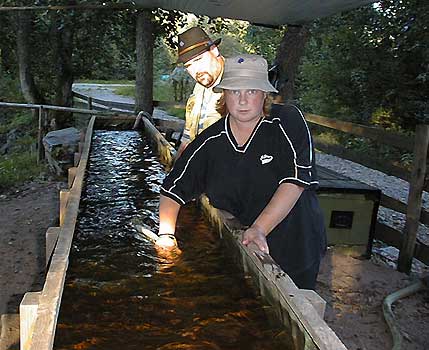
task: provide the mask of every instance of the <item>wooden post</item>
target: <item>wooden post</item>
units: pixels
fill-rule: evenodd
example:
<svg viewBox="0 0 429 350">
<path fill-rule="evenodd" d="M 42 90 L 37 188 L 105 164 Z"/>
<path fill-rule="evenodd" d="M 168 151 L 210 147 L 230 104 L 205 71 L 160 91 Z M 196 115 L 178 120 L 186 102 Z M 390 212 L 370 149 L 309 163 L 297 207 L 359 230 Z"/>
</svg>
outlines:
<svg viewBox="0 0 429 350">
<path fill-rule="evenodd" d="M 47 231 L 46 232 L 46 267 L 48 264 L 50 259 L 53 252 L 60 233 L 60 227 L 49 227 Z"/>
<path fill-rule="evenodd" d="M 70 190 L 73 185 L 73 183 L 76 176 L 77 171 L 77 167 L 72 167 L 68 169 L 68 186 Z"/>
<path fill-rule="evenodd" d="M 88 97 L 87 103 L 89 111 L 90 110 L 92 110 L 93 106 L 93 104 L 92 97 Z"/>
<path fill-rule="evenodd" d="M 37 163 L 38 165 L 43 158 L 44 158 L 43 155 L 44 153 L 42 140 L 43 136 L 43 118 L 44 114 L 43 107 L 39 107 L 38 112 L 38 130 L 37 149 Z"/>
<path fill-rule="evenodd" d="M 426 169 L 427 153 L 429 141 L 429 125 L 417 125 L 415 134 L 414 155 L 413 167 L 410 182 L 410 186 L 407 206 L 406 221 L 404 229 L 403 242 L 399 255 L 398 266 L 398 270 L 406 273 L 410 273 L 411 269 L 415 246 L 422 204 L 422 194 L 424 186 L 424 182 L 426 173 Z"/>
<path fill-rule="evenodd" d="M 64 189 L 60 190 L 60 219 L 59 217 L 60 226 L 62 226 L 64 221 L 65 213 L 67 208 L 67 204 L 70 191 L 67 189 Z"/>
<path fill-rule="evenodd" d="M 74 167 L 76 167 L 80 164 L 79 163 L 81 157 L 81 153 L 77 152 L 75 152 L 74 155 Z"/>
<path fill-rule="evenodd" d="M 20 350 L 25 350 L 29 349 L 36 319 L 39 299 L 41 292 L 26 292 L 20 304 Z"/>
</svg>

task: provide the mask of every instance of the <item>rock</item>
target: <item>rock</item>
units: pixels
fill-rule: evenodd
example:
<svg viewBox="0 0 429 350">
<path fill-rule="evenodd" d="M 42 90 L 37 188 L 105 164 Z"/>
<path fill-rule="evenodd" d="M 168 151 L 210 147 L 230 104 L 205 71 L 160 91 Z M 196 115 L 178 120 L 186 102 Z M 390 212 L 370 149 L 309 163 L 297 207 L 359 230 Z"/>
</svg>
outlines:
<svg viewBox="0 0 429 350">
<path fill-rule="evenodd" d="M 45 154 L 49 164 L 50 169 L 57 175 L 62 175 L 67 173 L 68 168 L 73 167 L 74 157 L 74 153 L 78 150 L 78 146 L 80 139 L 80 133 L 78 129 L 72 127 L 49 132 L 43 139 L 43 143 L 45 150 Z"/>
</svg>

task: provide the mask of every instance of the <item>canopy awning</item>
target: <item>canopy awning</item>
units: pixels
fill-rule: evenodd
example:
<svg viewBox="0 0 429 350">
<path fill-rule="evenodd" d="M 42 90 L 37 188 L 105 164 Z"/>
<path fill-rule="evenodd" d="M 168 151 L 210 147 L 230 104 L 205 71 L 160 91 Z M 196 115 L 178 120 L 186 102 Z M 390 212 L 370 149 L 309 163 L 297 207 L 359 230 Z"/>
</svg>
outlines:
<svg viewBox="0 0 429 350">
<path fill-rule="evenodd" d="M 132 2 L 138 5 L 150 7 L 158 7 L 169 10 L 178 10 L 193 13 L 197 15 L 206 15 L 212 17 L 219 17 L 246 20 L 252 23 L 272 26 L 276 26 L 286 24 L 301 24 L 312 21 L 317 18 L 325 17 L 333 14 L 362 6 L 374 2 L 374 0 L 134 0 Z M 122 3 L 129 3 L 129 0 L 123 0 Z"/>
</svg>

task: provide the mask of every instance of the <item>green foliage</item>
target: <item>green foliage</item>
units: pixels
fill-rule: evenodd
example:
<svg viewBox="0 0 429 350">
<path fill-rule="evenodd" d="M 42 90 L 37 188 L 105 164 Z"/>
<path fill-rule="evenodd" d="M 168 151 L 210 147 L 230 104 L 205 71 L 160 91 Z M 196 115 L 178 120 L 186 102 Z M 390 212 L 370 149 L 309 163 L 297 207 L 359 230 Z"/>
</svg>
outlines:
<svg viewBox="0 0 429 350">
<path fill-rule="evenodd" d="M 18 154 L 13 154 L 7 157 L 0 157 L 0 191 L 20 184 L 26 181 L 33 179 L 38 176 L 44 168 L 42 165 L 38 165 L 36 161 L 36 153 L 22 153 Z"/>
<path fill-rule="evenodd" d="M 185 108 L 182 108 L 172 107 L 170 108 L 166 108 L 166 111 L 168 115 L 174 116 L 180 119 L 185 119 Z"/>
<path fill-rule="evenodd" d="M 13 129 L 18 129 L 21 133 L 26 132 L 30 132 L 35 129 L 37 125 L 33 117 L 31 112 L 28 110 L 17 110 L 19 111 L 14 110 L 13 112 L 11 111 L 6 115 L 4 115 L 3 121 L 0 127 L 0 134 L 5 133 Z M 0 110 L 1 113 L 4 110 Z"/>
<path fill-rule="evenodd" d="M 429 121 L 429 107 L 426 95 L 429 90 L 428 70 L 429 64 L 429 33 L 427 29 L 427 19 L 429 15 L 429 5 L 428 1 L 406 0 L 399 1 L 387 0 L 340 15 L 327 18 L 314 23 L 312 30 L 312 37 L 308 45 L 298 82 L 300 101 L 306 110 L 333 117 L 344 118 L 362 123 L 380 123 L 390 128 L 399 129 L 413 129 L 416 123 Z"/>
<path fill-rule="evenodd" d="M 3 70 L 0 64 L 0 101 L 11 102 L 22 102 L 23 98 L 21 93 L 18 79 L 14 78 L 12 74 L 8 73 Z"/>
</svg>

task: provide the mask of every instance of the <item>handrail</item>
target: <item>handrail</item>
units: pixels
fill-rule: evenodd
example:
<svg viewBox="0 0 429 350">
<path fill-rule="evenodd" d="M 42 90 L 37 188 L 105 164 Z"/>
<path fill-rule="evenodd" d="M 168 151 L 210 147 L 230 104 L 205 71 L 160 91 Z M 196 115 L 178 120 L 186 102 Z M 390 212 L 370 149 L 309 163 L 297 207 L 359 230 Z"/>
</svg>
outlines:
<svg viewBox="0 0 429 350">
<path fill-rule="evenodd" d="M 83 114 L 102 115 L 108 115 L 135 114 L 132 112 L 123 111 L 118 112 L 89 110 L 90 109 L 84 109 L 68 107 L 58 106 L 53 105 L 35 104 L 10 103 L 8 102 L 0 102 L 0 107 L 11 108 L 20 108 L 35 109 L 54 110 L 58 111 L 71 112 Z"/>
<path fill-rule="evenodd" d="M 409 151 L 413 151 L 414 143 L 414 139 L 415 138 L 384 130 L 378 127 L 361 125 L 359 124 L 343 121 L 314 114 L 306 113 L 305 116 L 307 121 L 319 125 L 347 133 L 372 139 L 394 147 L 402 148 Z"/>
</svg>

